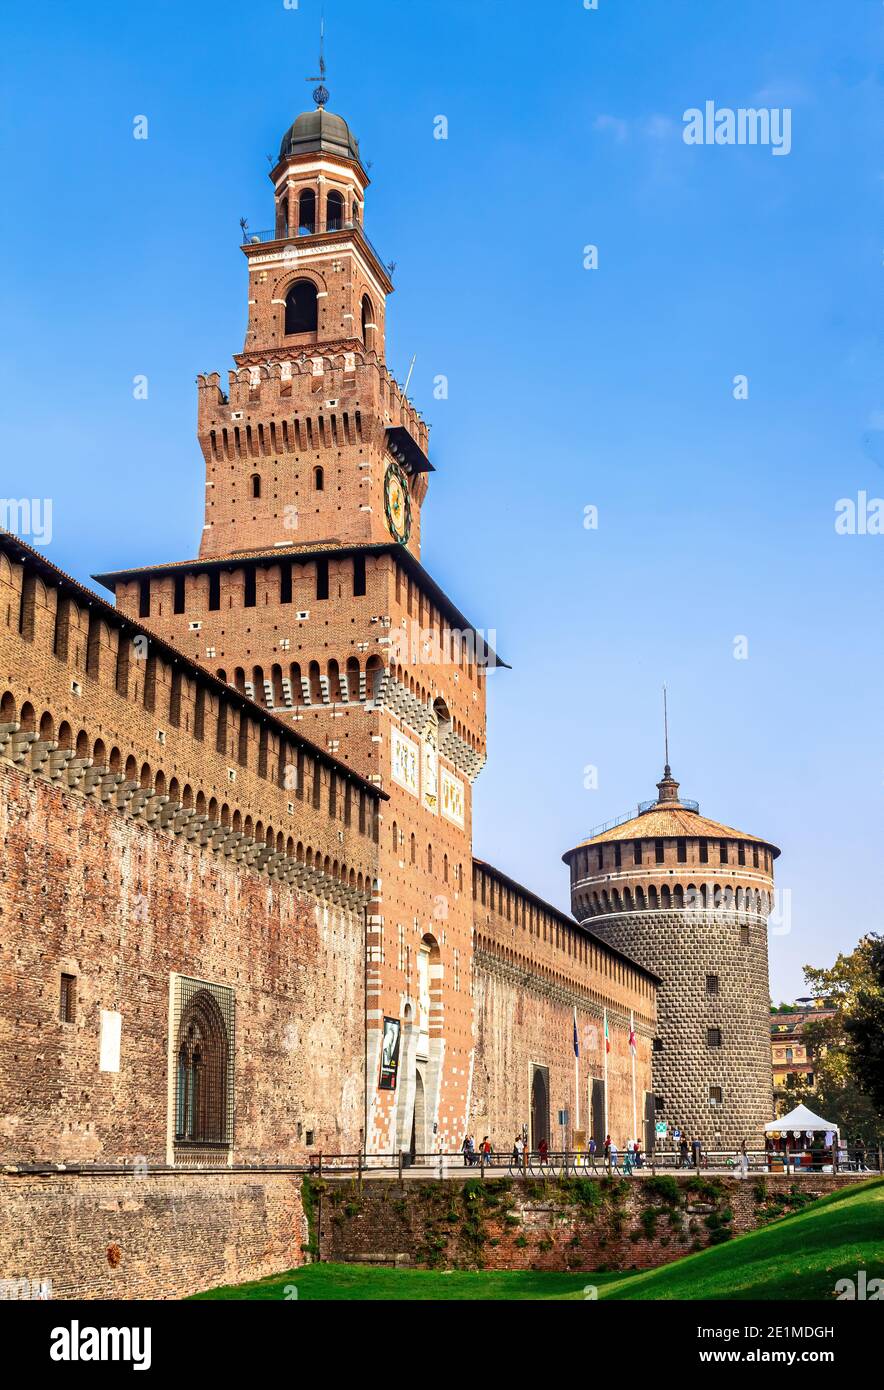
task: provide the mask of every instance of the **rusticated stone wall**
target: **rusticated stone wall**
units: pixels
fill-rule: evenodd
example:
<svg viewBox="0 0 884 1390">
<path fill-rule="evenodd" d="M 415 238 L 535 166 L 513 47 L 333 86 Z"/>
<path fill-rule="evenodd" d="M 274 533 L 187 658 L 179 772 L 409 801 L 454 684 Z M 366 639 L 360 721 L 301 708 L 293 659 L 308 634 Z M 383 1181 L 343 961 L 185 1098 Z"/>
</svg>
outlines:
<svg viewBox="0 0 884 1390">
<path fill-rule="evenodd" d="M 769 1022 L 769 995 L 767 929 L 766 920 L 752 913 L 723 910 L 681 910 L 614 913 L 592 926 L 612 946 L 628 952 L 663 977 L 658 998 L 658 1050 L 653 1054 L 655 1091 L 662 1105 L 658 1116 L 692 1136 L 699 1136 L 706 1147 L 736 1150 L 744 1138 L 750 1148 L 761 1144 L 764 1123 L 773 1116 Z M 722 1104 L 710 1104 L 710 1087 L 721 1087 Z M 720 1043 L 710 1043 L 709 1028 L 720 1030 Z M 708 975 L 717 978 L 717 990 L 707 988 Z"/>
</svg>

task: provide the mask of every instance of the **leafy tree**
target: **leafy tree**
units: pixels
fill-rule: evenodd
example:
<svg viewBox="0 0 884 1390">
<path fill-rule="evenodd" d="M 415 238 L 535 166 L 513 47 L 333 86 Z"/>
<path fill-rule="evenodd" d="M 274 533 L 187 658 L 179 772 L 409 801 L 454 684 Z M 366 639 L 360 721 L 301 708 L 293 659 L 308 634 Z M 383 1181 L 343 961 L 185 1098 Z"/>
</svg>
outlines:
<svg viewBox="0 0 884 1390">
<path fill-rule="evenodd" d="M 848 1050 L 852 1071 L 862 1091 L 866 1093 L 879 1114 L 884 1113 L 884 938 L 875 935 L 865 938 L 868 948 L 868 972 L 859 983 L 852 1007 L 844 1022 Z"/>
<path fill-rule="evenodd" d="M 812 996 L 825 999 L 835 1010 L 830 1018 L 809 1018 L 802 1027 L 801 1037 L 813 1054 L 814 1086 L 808 1085 L 802 1076 L 789 1076 L 786 1085 L 790 1106 L 802 1103 L 836 1124 L 848 1142 L 862 1135 L 869 1143 L 878 1135 L 884 1135 L 884 939 L 873 934 L 862 938 L 852 953 L 839 955 L 831 968 L 804 967 L 804 976 Z"/>
</svg>

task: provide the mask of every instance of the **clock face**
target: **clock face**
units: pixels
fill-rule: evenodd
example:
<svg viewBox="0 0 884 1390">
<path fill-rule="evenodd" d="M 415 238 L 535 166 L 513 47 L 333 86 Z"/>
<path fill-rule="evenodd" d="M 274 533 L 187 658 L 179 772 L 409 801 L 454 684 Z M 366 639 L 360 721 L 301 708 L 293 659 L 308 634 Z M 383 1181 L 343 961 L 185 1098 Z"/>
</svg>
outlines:
<svg viewBox="0 0 884 1390">
<path fill-rule="evenodd" d="M 406 477 L 395 463 L 391 463 L 386 472 L 384 488 L 385 508 L 389 530 L 395 539 L 401 543 L 406 543 L 409 537 L 411 525 L 411 507 Z"/>
</svg>

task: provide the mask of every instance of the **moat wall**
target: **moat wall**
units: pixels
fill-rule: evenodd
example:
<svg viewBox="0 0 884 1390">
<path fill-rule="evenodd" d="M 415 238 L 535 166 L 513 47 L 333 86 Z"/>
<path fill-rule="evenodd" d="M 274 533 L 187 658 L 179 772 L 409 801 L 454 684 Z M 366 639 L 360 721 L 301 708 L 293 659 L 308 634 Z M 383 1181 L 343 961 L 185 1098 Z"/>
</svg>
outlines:
<svg viewBox="0 0 884 1390">
<path fill-rule="evenodd" d="M 769 1176 L 746 1179 L 685 1176 L 634 1179 L 551 1179 L 547 1182 L 516 1179 L 469 1179 L 463 1182 L 366 1182 L 360 1192 L 355 1183 L 324 1183 L 317 1186 L 321 1258 L 328 1261 L 512 1270 L 620 1270 L 653 1268 L 744 1233 L 854 1181 L 850 1177 L 822 1175 L 818 1179 Z"/>
</svg>

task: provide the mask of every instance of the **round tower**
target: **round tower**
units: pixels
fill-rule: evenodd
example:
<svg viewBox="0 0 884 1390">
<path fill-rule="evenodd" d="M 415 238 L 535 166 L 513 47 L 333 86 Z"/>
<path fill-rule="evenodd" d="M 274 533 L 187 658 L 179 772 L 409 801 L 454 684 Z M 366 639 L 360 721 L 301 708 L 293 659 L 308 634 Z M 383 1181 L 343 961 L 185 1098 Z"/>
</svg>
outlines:
<svg viewBox="0 0 884 1390">
<path fill-rule="evenodd" d="M 773 907 L 773 862 L 781 852 L 771 843 L 701 816 L 698 804 L 681 798 L 667 762 L 656 800 L 639 805 L 635 814 L 603 827 L 562 857 L 570 867 L 572 912 L 579 923 L 663 978 L 658 995 L 658 1036 L 654 1043 L 653 1076 L 658 1120 L 700 1139 L 710 1148 L 736 1148 L 744 1138 L 750 1146 L 761 1143 L 763 1124 L 772 1117 L 772 1077 L 769 1022 L 767 918 Z"/>
</svg>

